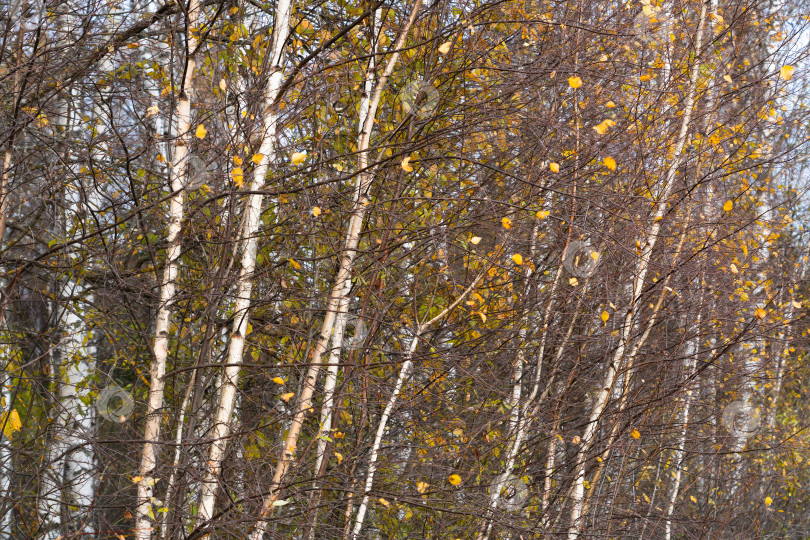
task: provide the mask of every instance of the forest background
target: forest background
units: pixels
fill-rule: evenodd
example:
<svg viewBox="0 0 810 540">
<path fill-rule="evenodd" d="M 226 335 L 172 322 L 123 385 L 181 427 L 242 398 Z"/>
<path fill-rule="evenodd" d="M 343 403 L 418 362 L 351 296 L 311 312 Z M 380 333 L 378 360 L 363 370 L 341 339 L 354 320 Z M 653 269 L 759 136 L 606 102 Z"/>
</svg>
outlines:
<svg viewBox="0 0 810 540">
<path fill-rule="evenodd" d="M 803 538 L 810 536 L 808 309 L 808 55 L 810 6 L 805 2 L 734 0 L 386 0 L 294 2 L 290 0 L 10 0 L 1 5 L 0 38 L 0 539 L 278 539 Z"/>
</svg>

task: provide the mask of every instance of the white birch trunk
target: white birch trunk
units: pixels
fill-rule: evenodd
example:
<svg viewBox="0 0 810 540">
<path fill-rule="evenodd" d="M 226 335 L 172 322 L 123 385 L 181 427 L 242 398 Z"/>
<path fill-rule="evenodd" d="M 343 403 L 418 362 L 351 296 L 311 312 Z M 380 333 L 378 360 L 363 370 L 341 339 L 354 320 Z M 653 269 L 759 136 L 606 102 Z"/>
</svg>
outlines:
<svg viewBox="0 0 810 540">
<path fill-rule="evenodd" d="M 251 540 L 261 540 L 266 527 L 264 519 L 272 509 L 279 495 L 281 484 L 290 466 L 294 460 L 294 454 L 306 414 L 310 408 L 322 357 L 327 349 L 344 292 L 345 283 L 350 283 L 354 259 L 356 255 L 365 214 L 369 201 L 369 191 L 373 177 L 372 171 L 366 171 L 368 164 L 368 150 L 371 132 L 382 93 L 398 59 L 399 53 L 421 6 L 421 0 L 415 0 L 408 20 L 394 45 L 392 54 L 369 102 L 369 107 L 362 130 L 360 134 L 358 175 L 354 197 L 354 204 L 338 272 L 328 303 L 318 342 L 313 352 L 312 360 L 305 376 L 304 387 L 296 401 L 296 411 L 277 464 L 269 493 L 264 499 L 262 510 L 255 528 L 251 536 Z"/>
<path fill-rule="evenodd" d="M 137 488 L 137 505 L 135 515 L 135 539 L 140 540 L 152 539 L 154 512 L 151 507 L 154 482 L 153 476 L 157 463 L 161 424 L 170 328 L 181 249 L 180 238 L 184 209 L 184 186 L 187 180 L 188 149 L 191 137 L 191 99 L 193 92 L 193 80 L 196 67 L 195 55 L 198 44 L 191 29 L 196 29 L 200 8 L 198 0 L 190 0 L 189 4 L 186 36 L 188 52 L 185 73 L 177 106 L 177 130 L 178 136 L 171 159 L 170 186 L 173 194 L 170 201 L 169 226 L 167 237 L 168 247 L 163 277 L 160 289 L 160 303 L 156 319 L 153 350 L 154 358 L 150 367 L 150 383 L 148 395 L 146 422 L 144 429 L 144 443 L 139 470 L 140 481 Z"/>
<path fill-rule="evenodd" d="M 195 371 L 192 371 L 188 382 L 186 391 L 180 409 L 180 416 L 176 427 L 174 443 L 175 443 L 175 449 L 170 476 L 167 485 L 164 503 L 169 510 L 160 514 L 159 522 L 160 538 L 163 540 L 167 537 L 168 531 L 167 521 L 170 509 L 170 505 L 175 493 L 175 484 L 181 456 L 183 436 L 185 427 L 186 413 L 193 391 L 195 379 Z"/>
<path fill-rule="evenodd" d="M 620 343 L 614 354 L 590 414 L 588 423 L 581 438 L 581 444 L 575 459 L 575 478 L 572 491 L 572 506 L 568 536 L 569 540 L 575 540 L 580 535 L 583 500 L 584 496 L 585 462 L 587 452 L 594 441 L 599 420 L 607 405 L 609 395 L 615 383 L 632 331 L 636 325 L 635 315 L 640 309 L 641 293 L 649 266 L 651 255 L 657 241 L 661 226 L 661 221 L 666 210 L 669 196 L 674 186 L 677 171 L 683 159 L 683 151 L 694 108 L 700 64 L 696 59 L 693 66 L 686 97 L 683 116 L 672 161 L 666 173 L 664 184 L 653 218 L 653 222 L 642 249 L 641 257 L 637 264 L 633 284 L 633 295 L 631 299 L 631 305 L 626 314 Z M 701 57 L 703 46 L 703 31 L 706 15 L 706 5 L 702 3 L 696 33 L 695 58 Z"/>
<path fill-rule="evenodd" d="M 674 456 L 672 461 L 675 474 L 667 503 L 664 539 L 670 540 L 672 532 L 671 519 L 678 496 L 683 472 L 683 459 L 691 407 L 696 391 L 692 389 L 690 379 L 695 370 L 698 355 L 701 324 L 701 318 L 700 313 L 694 325 L 694 336 L 689 340 L 683 363 L 683 369 L 684 377 L 687 382 L 685 386 L 681 412 L 681 428 Z"/>
<path fill-rule="evenodd" d="M 394 388 L 381 417 L 375 435 L 370 455 L 368 468 L 365 480 L 363 495 L 356 518 L 351 538 L 355 540 L 360 536 L 367 510 L 374 477 L 377 469 L 377 459 L 383 436 L 389 419 L 405 381 L 410 374 L 413 363 L 412 357 L 418 344 L 419 338 L 419 332 L 412 339 L 410 346 L 405 356 L 405 360 L 400 369 Z"/>
<path fill-rule="evenodd" d="M 251 193 L 246 201 L 241 268 L 237 285 L 237 296 L 234 308 L 234 320 L 220 397 L 215 417 L 211 444 L 199 506 L 199 524 L 205 527 L 213 516 L 216 499 L 216 493 L 219 473 L 224 456 L 231 424 L 249 319 L 249 311 L 253 284 L 252 279 L 255 268 L 258 245 L 256 235 L 260 221 L 261 206 L 264 198 L 262 191 L 270 162 L 275 161 L 275 140 L 277 133 L 278 108 L 275 103 L 280 91 L 283 80 L 282 63 L 284 45 L 289 34 L 292 8 L 291 0 L 280 0 L 277 7 L 273 34 L 270 50 L 270 75 L 265 95 L 264 107 L 266 111 L 259 153 L 263 156 L 261 162 L 256 166 L 250 186 Z"/>
<path fill-rule="evenodd" d="M 334 396 L 339 370 L 339 362 L 344 340 L 345 328 L 348 318 L 349 294 L 351 290 L 351 279 L 346 279 L 339 303 L 331 340 L 331 350 L 329 355 L 324 387 L 324 396 L 321 408 L 319 433 L 317 437 L 316 460 L 314 469 L 315 487 L 312 500 L 316 502 L 320 496 L 317 483 L 327 450 L 327 439 L 332 429 L 333 412 L 335 400 Z M 374 89 L 374 75 L 376 60 L 376 48 L 372 46 L 364 84 L 364 91 L 359 111 L 359 121 L 358 132 L 362 133 L 368 113 L 372 93 Z M 377 9 L 371 21 L 373 30 L 372 43 L 377 44 L 376 36 L 379 32 L 378 23 L 381 17 L 381 10 Z M 318 509 L 314 507 L 309 532 L 309 540 L 314 540 L 315 529 L 317 525 Z M 358 146 L 362 142 L 358 139 Z"/>
<path fill-rule="evenodd" d="M 333 331 L 331 352 L 329 356 L 324 391 L 324 398 L 321 410 L 320 422 L 321 426 L 317 445 L 315 473 L 317 479 L 323 461 L 327 442 L 323 437 L 328 435 L 331 430 L 332 416 L 334 405 L 334 391 L 336 384 L 340 354 L 342 348 L 346 322 L 347 322 L 349 300 L 348 295 L 351 289 L 351 280 L 347 279 L 344 283 L 338 308 L 338 313 Z M 373 45 L 366 73 L 363 96 L 359 111 L 359 132 L 362 133 L 366 118 L 368 114 L 372 92 L 374 88 L 374 78 L 376 49 Z M 382 11 L 378 9 L 373 16 L 372 27 L 376 33 L 372 38 L 372 42 L 376 44 L 375 37 L 378 31 L 378 22 Z M 358 139 L 358 145 L 362 142 Z"/>
<path fill-rule="evenodd" d="M 86 384 L 93 372 L 96 353 L 93 338 L 81 313 L 80 305 L 86 298 L 84 287 L 77 278 L 70 274 L 58 280 L 54 304 L 55 322 L 60 338 L 51 351 L 52 367 L 56 387 L 55 416 L 49 427 L 51 435 L 46 444 L 43 476 L 39 492 L 38 508 L 43 538 L 54 539 L 65 533 L 94 534 L 94 526 L 89 512 L 95 497 L 95 458 L 91 444 L 94 433 L 94 408 L 81 402 L 89 396 L 89 385 Z M 76 135 L 78 97 L 73 90 L 67 90 L 67 96 L 60 98 L 55 125 L 55 134 L 69 140 Z M 80 188 L 68 185 L 63 191 L 63 214 L 57 218 L 59 233 L 65 240 L 70 236 L 70 221 L 81 210 Z M 72 17 L 68 14 L 60 23 L 60 39 L 66 39 L 74 30 Z M 64 155 L 65 162 L 72 168 L 73 155 L 68 148 Z M 72 170 L 71 178 L 78 177 L 77 171 Z"/>
<path fill-rule="evenodd" d="M 369 464 L 364 483 L 363 496 L 359 507 L 351 537 L 352 540 L 356 540 L 359 536 L 362 529 L 373 484 L 373 480 L 377 469 L 377 459 L 384 434 L 389 420 L 405 381 L 409 377 L 413 364 L 413 356 L 423 331 L 452 311 L 474 288 L 485 274 L 481 273 L 457 299 L 440 313 L 429 321 L 418 326 L 407 351 L 396 382 L 379 422 L 375 435 L 369 460 Z"/>
<path fill-rule="evenodd" d="M 58 411 L 50 426 L 51 437 L 46 446 L 43 477 L 41 483 L 38 505 L 44 539 L 53 540 L 60 537 L 69 529 L 84 534 L 94 534 L 93 525 L 88 512 L 92 505 L 95 495 L 94 467 L 95 462 L 91 444 L 94 428 L 93 407 L 82 404 L 81 399 L 89 394 L 86 382 L 92 373 L 95 350 L 83 320 L 68 307 L 57 306 L 59 328 L 64 337 L 52 352 L 52 363 L 56 379 L 57 393 L 55 407 Z M 76 283 L 70 280 L 60 292 L 60 297 L 70 297 L 77 292 Z"/>
</svg>

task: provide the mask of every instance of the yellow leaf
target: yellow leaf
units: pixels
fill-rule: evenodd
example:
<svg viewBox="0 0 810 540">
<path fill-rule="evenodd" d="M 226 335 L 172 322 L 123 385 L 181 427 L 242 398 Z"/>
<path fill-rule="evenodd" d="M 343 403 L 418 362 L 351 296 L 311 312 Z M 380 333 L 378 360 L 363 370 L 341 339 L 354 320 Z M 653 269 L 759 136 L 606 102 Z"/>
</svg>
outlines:
<svg viewBox="0 0 810 540">
<path fill-rule="evenodd" d="M 733 263 L 729 266 L 730 270 L 733 274 L 738 274 L 738 270 L 737 266 Z"/>
<path fill-rule="evenodd" d="M 293 165 L 298 165 L 304 162 L 307 156 L 307 152 L 293 152 L 291 155 L 291 160 L 290 160 Z"/>
<path fill-rule="evenodd" d="M 480 242 L 482 238 L 477 236 L 473 236 L 470 240 L 470 244 L 471 243 L 474 245 L 478 245 Z"/>
<path fill-rule="evenodd" d="M 729 74 L 727 74 L 723 76 L 723 78 L 727 83 L 732 84 L 733 81 Z"/>
<path fill-rule="evenodd" d="M 3 424 L 3 435 L 5 435 L 7 439 L 11 439 L 14 432 L 21 430 L 22 424 L 19 415 L 15 408 L 9 412 L 5 412 L 0 419 Z"/>
<path fill-rule="evenodd" d="M 264 156 L 260 153 L 259 153 L 252 155 L 251 161 L 257 165 L 261 164 L 262 161 Z"/>
<path fill-rule="evenodd" d="M 381 504 L 387 508 L 390 508 L 390 502 L 383 498 L 379 498 L 378 500 Z"/>
<path fill-rule="evenodd" d="M 487 318 L 485 314 L 482 312 L 478 312 L 478 314 L 482 320 L 482 323 L 486 323 Z"/>
<path fill-rule="evenodd" d="M 608 128 L 615 126 L 615 121 L 607 119 L 602 122 L 593 128 L 598 134 L 603 135 L 606 133 Z"/>
<path fill-rule="evenodd" d="M 135 476 L 131 479 L 133 483 L 140 483 L 143 478 L 144 477 L 139 476 Z"/>
<path fill-rule="evenodd" d="M 448 479 L 449 483 L 453 485 L 459 485 L 461 482 L 461 477 L 457 474 L 453 474 L 448 477 Z"/>
<path fill-rule="evenodd" d="M 316 206 L 312 208 L 312 212 L 313 216 L 318 217 L 321 213 L 321 208 L 317 206 Z"/>
<path fill-rule="evenodd" d="M 219 87 L 223 92 L 226 91 L 227 87 L 227 83 L 226 83 L 225 79 L 220 79 L 219 83 Z"/>
<path fill-rule="evenodd" d="M 165 157 L 161 154 L 160 153 L 156 155 L 156 160 L 160 162 L 164 162 L 166 161 Z"/>
<path fill-rule="evenodd" d="M 579 435 L 575 435 L 572 439 L 571 443 L 577 445 L 581 443 L 581 438 Z"/>
<path fill-rule="evenodd" d="M 573 76 L 568 79 L 569 86 L 572 88 L 580 88 L 582 85 L 582 79 L 577 76 Z"/>
<path fill-rule="evenodd" d="M 548 217 L 550 215 L 550 211 L 545 210 L 541 210 L 536 213 L 536 216 L 540 219 L 544 219 Z"/>
<path fill-rule="evenodd" d="M 558 173 L 560 169 L 560 165 L 559 164 L 555 162 L 551 162 L 549 165 L 550 170 L 555 173 Z"/>
<path fill-rule="evenodd" d="M 608 321 L 610 316 L 608 312 L 607 311 L 603 311 L 600 316 L 602 321 L 605 322 L 607 322 Z"/>
<path fill-rule="evenodd" d="M 576 286 L 580 283 L 578 283 L 578 279 L 576 277 L 572 277 L 570 278 L 569 279 L 569 284 L 572 286 Z"/>
<path fill-rule="evenodd" d="M 506 229 L 510 229 L 512 225 L 512 222 L 510 218 L 506 217 L 505 217 L 501 219 L 502 226 Z"/>
<path fill-rule="evenodd" d="M 293 259 L 288 259 L 288 260 L 290 264 L 294 269 L 299 270 L 301 269 L 301 265 L 296 261 Z"/>
<path fill-rule="evenodd" d="M 243 160 L 240 156 L 236 155 L 232 158 L 235 165 L 240 166 L 243 164 Z"/>
<path fill-rule="evenodd" d="M 417 491 L 421 494 L 425 493 L 430 485 L 426 482 L 422 482 L 420 481 L 416 483 L 417 487 Z"/>
<path fill-rule="evenodd" d="M 513 262 L 517 265 L 521 265 L 523 264 L 523 260 L 522 255 L 518 254 L 514 254 L 512 257 Z"/>
<path fill-rule="evenodd" d="M 403 159 L 401 163 L 401 167 L 404 171 L 408 172 L 412 172 L 414 170 L 412 166 L 409 163 L 412 157 L 408 156 Z"/>
<path fill-rule="evenodd" d="M 597 261 L 598 260 L 600 256 L 598 252 L 594 251 L 591 251 L 590 254 L 591 258 L 595 261 Z"/>
<path fill-rule="evenodd" d="M 757 308 L 756 310 L 755 308 L 754 314 L 757 319 L 761 320 L 765 318 L 767 314 L 765 310 L 761 308 Z"/>
<path fill-rule="evenodd" d="M 693 496 L 690 496 L 690 500 L 694 503 L 697 503 L 697 499 Z"/>
<path fill-rule="evenodd" d="M 723 206 L 723 210 L 727 212 L 731 211 L 733 208 L 733 202 L 729 200 L 730 201 L 726 201 Z"/>
<path fill-rule="evenodd" d="M 603 162 L 606 167 L 612 171 L 615 171 L 617 166 L 616 162 L 613 157 L 608 156 L 603 159 Z"/>
<path fill-rule="evenodd" d="M 159 110 L 159 108 L 156 104 L 147 108 L 147 117 L 151 116 L 155 114 L 158 114 Z"/>
<path fill-rule="evenodd" d="M 794 300 L 795 301 L 791 301 L 791 304 L 794 308 L 799 309 L 802 307 L 802 304 Z"/>
<path fill-rule="evenodd" d="M 764 500 L 766 506 L 770 506 L 773 502 L 772 498 L 768 496 Z"/>
<path fill-rule="evenodd" d="M 231 172 L 231 177 L 238 187 L 242 187 L 244 184 L 244 175 L 243 170 L 239 167 L 235 167 Z"/>
<path fill-rule="evenodd" d="M 282 385 L 286 384 L 285 383 L 285 381 L 280 377 L 275 377 L 271 380 L 277 384 Z"/>
<path fill-rule="evenodd" d="M 788 65 L 784 66 L 780 69 L 780 77 L 784 80 L 786 81 L 791 79 L 795 70 L 794 66 L 792 66 Z"/>
<path fill-rule="evenodd" d="M 649 81 L 651 78 L 652 77 L 648 74 L 647 74 L 640 76 L 640 81 L 643 82 Z"/>
<path fill-rule="evenodd" d="M 334 452 L 335 457 L 338 459 L 338 464 L 339 466 L 342 462 L 343 456 L 342 454 L 338 452 Z"/>
<path fill-rule="evenodd" d="M 203 124 L 199 124 L 201 125 L 198 125 L 195 131 L 195 136 L 200 139 L 204 139 L 207 133 L 207 131 Z"/>
<path fill-rule="evenodd" d="M 636 429 L 635 429 L 631 432 L 631 436 L 635 439 L 640 439 L 641 435 L 639 431 Z"/>
<path fill-rule="evenodd" d="M 615 108 L 616 106 L 616 104 L 612 101 L 608 101 L 605 106 L 608 108 Z"/>
<path fill-rule="evenodd" d="M 281 399 L 286 402 L 289 402 L 291 398 L 295 395 L 294 392 L 288 392 L 290 393 L 286 393 L 280 396 L 280 400 Z"/>
<path fill-rule="evenodd" d="M 438 50 L 442 55 L 446 55 L 450 50 L 452 44 L 453 43 L 449 41 L 442 44 L 438 47 Z"/>
</svg>

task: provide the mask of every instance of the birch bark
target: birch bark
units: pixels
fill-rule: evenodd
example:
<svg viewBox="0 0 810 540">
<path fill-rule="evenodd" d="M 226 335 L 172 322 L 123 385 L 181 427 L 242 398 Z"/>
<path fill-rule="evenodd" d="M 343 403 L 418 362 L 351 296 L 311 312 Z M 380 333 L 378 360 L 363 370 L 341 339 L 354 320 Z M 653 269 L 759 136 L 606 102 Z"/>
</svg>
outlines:
<svg viewBox="0 0 810 540">
<path fill-rule="evenodd" d="M 150 383 L 147 401 L 146 423 L 144 429 L 144 443 L 139 470 L 140 481 L 137 488 L 137 505 L 135 515 L 135 539 L 148 540 L 152 538 L 154 514 L 151 508 L 153 498 L 154 474 L 157 464 L 165 383 L 164 377 L 168 358 L 168 344 L 181 249 L 180 235 L 184 211 L 184 187 L 187 182 L 188 149 L 191 137 L 191 103 L 196 65 L 195 57 L 199 42 L 195 35 L 200 8 L 199 0 L 189 0 L 186 25 L 186 66 L 181 89 L 176 108 L 177 122 L 177 137 L 171 158 L 170 187 L 173 194 L 170 201 L 169 228 L 167 235 L 168 251 L 160 291 L 160 303 L 156 319 L 153 350 L 153 359 L 150 369 Z"/>
<path fill-rule="evenodd" d="M 456 300 L 435 317 L 427 322 L 418 325 L 405 356 L 405 360 L 400 369 L 396 382 L 382 414 L 375 435 L 370 455 L 368 468 L 364 483 L 363 496 L 359 507 L 351 537 L 352 540 L 359 538 L 363 525 L 367 510 L 374 477 L 377 469 L 377 458 L 388 421 L 395 406 L 406 379 L 410 376 L 413 365 L 413 355 L 417 347 L 423 331 L 452 311 L 476 286 L 484 274 L 482 273 L 472 283 Z"/>
<path fill-rule="evenodd" d="M 373 178 L 373 172 L 368 169 L 368 151 L 371 133 L 378 106 L 384 89 L 397 61 L 402 47 L 421 6 L 421 0 L 416 0 L 412 7 L 409 17 L 394 45 L 392 53 L 370 101 L 368 110 L 360 136 L 358 173 L 353 207 L 339 268 L 327 305 L 327 310 L 323 321 L 318 343 L 313 351 L 312 360 L 305 376 L 304 386 L 296 402 L 296 411 L 279 457 L 269 493 L 264 499 L 262 510 L 255 529 L 251 535 L 251 540 L 261 540 L 266 526 L 264 519 L 272 509 L 279 496 L 282 482 L 294 459 L 294 454 L 306 414 L 310 408 L 322 357 L 327 349 L 341 303 L 345 295 L 345 285 L 350 282 L 366 210 L 370 202 L 369 191 Z"/>
<path fill-rule="evenodd" d="M 669 196 L 674 186 L 677 171 L 683 160 L 683 152 L 694 109 L 700 63 L 696 59 L 691 72 L 681 125 L 672 161 L 666 173 L 664 184 L 653 217 L 653 221 L 642 249 L 641 256 L 636 266 L 633 282 L 631 305 L 625 317 L 620 343 L 614 354 L 594 404 L 581 440 L 581 445 L 575 458 L 575 477 L 572 493 L 572 506 L 568 536 L 569 540 L 575 540 L 580 535 L 582 527 L 581 521 L 584 496 L 585 464 L 586 455 L 594 441 L 599 420 L 607 405 L 609 396 L 618 375 L 632 331 L 636 325 L 635 316 L 641 306 L 641 295 L 644 283 L 649 267 L 651 255 L 659 236 L 662 219 L 667 207 Z M 706 16 L 706 5 L 702 2 L 697 26 L 695 45 L 695 59 L 701 56 L 703 48 L 703 32 Z"/>
<path fill-rule="evenodd" d="M 694 335 L 689 341 L 683 364 L 684 376 L 687 382 L 684 392 L 683 403 L 681 411 L 681 428 L 676 449 L 673 457 L 674 477 L 667 502 L 666 513 L 666 518 L 664 538 L 670 540 L 672 536 L 672 516 L 678 495 L 683 473 L 683 460 L 691 406 L 696 392 L 691 387 L 690 378 L 694 372 L 697 361 L 701 323 L 701 317 L 699 313 L 693 327 Z"/>
<path fill-rule="evenodd" d="M 234 319 L 220 395 L 212 432 L 212 438 L 201 495 L 198 515 L 200 526 L 207 526 L 213 516 L 216 499 L 217 482 L 226 447 L 231 424 L 249 319 L 249 313 L 258 245 L 256 234 L 259 228 L 261 209 L 264 196 L 262 192 L 270 163 L 276 160 L 275 141 L 278 129 L 278 107 L 277 102 L 283 80 L 282 66 L 284 46 L 290 31 L 292 0 L 280 0 L 277 6 L 272 39 L 269 51 L 270 57 L 269 66 L 270 74 L 264 97 L 265 117 L 259 152 L 262 156 L 261 162 L 255 167 L 250 187 L 251 193 L 246 200 L 242 246 L 241 268 L 237 284 L 237 296 L 234 307 Z"/>
<path fill-rule="evenodd" d="M 309 530 L 310 540 L 314 539 L 315 528 L 318 514 L 317 502 L 320 497 L 320 492 L 317 488 L 317 480 L 320 476 L 327 449 L 327 439 L 332 428 L 333 413 L 335 401 L 334 397 L 339 369 L 339 363 L 348 315 L 348 308 L 350 301 L 349 294 L 351 290 L 351 279 L 347 279 L 344 283 L 331 339 L 332 344 L 327 364 L 327 369 L 324 387 L 320 418 L 320 428 L 318 436 L 316 454 L 316 461 L 314 469 L 315 489 L 311 506 L 315 506 Z M 374 75 L 376 63 L 376 45 L 379 32 L 378 22 L 381 18 L 381 10 L 377 9 L 372 17 L 372 48 L 366 72 L 363 96 L 360 106 L 358 132 L 362 134 L 369 108 L 374 85 Z M 361 142 L 358 136 L 358 147 Z"/>
<path fill-rule="evenodd" d="M 51 436 L 46 446 L 45 470 L 40 488 L 38 506 L 44 539 L 54 539 L 66 533 L 95 534 L 89 511 L 95 498 L 95 459 L 91 445 L 95 423 L 93 406 L 83 404 L 89 397 L 89 389 L 86 383 L 92 373 L 96 352 L 95 342 L 79 306 L 85 299 L 85 290 L 78 277 L 70 273 L 57 279 L 53 305 L 54 318 L 59 337 L 51 351 L 52 372 L 55 378 L 56 398 L 54 402 L 56 414 L 49 427 Z M 77 178 L 70 139 L 75 136 L 78 98 L 74 90 L 67 90 L 67 96 L 60 99 L 56 131 L 65 141 L 64 161 L 71 172 L 70 177 Z M 71 220 L 80 213 L 82 202 L 78 194 L 82 191 L 76 185 L 66 184 L 62 191 L 62 209 L 57 208 L 57 235 L 67 241 L 72 233 Z M 70 35 L 72 20 L 68 16 L 61 27 L 65 35 Z M 66 247 L 67 255 L 71 255 L 71 249 Z"/>
</svg>

